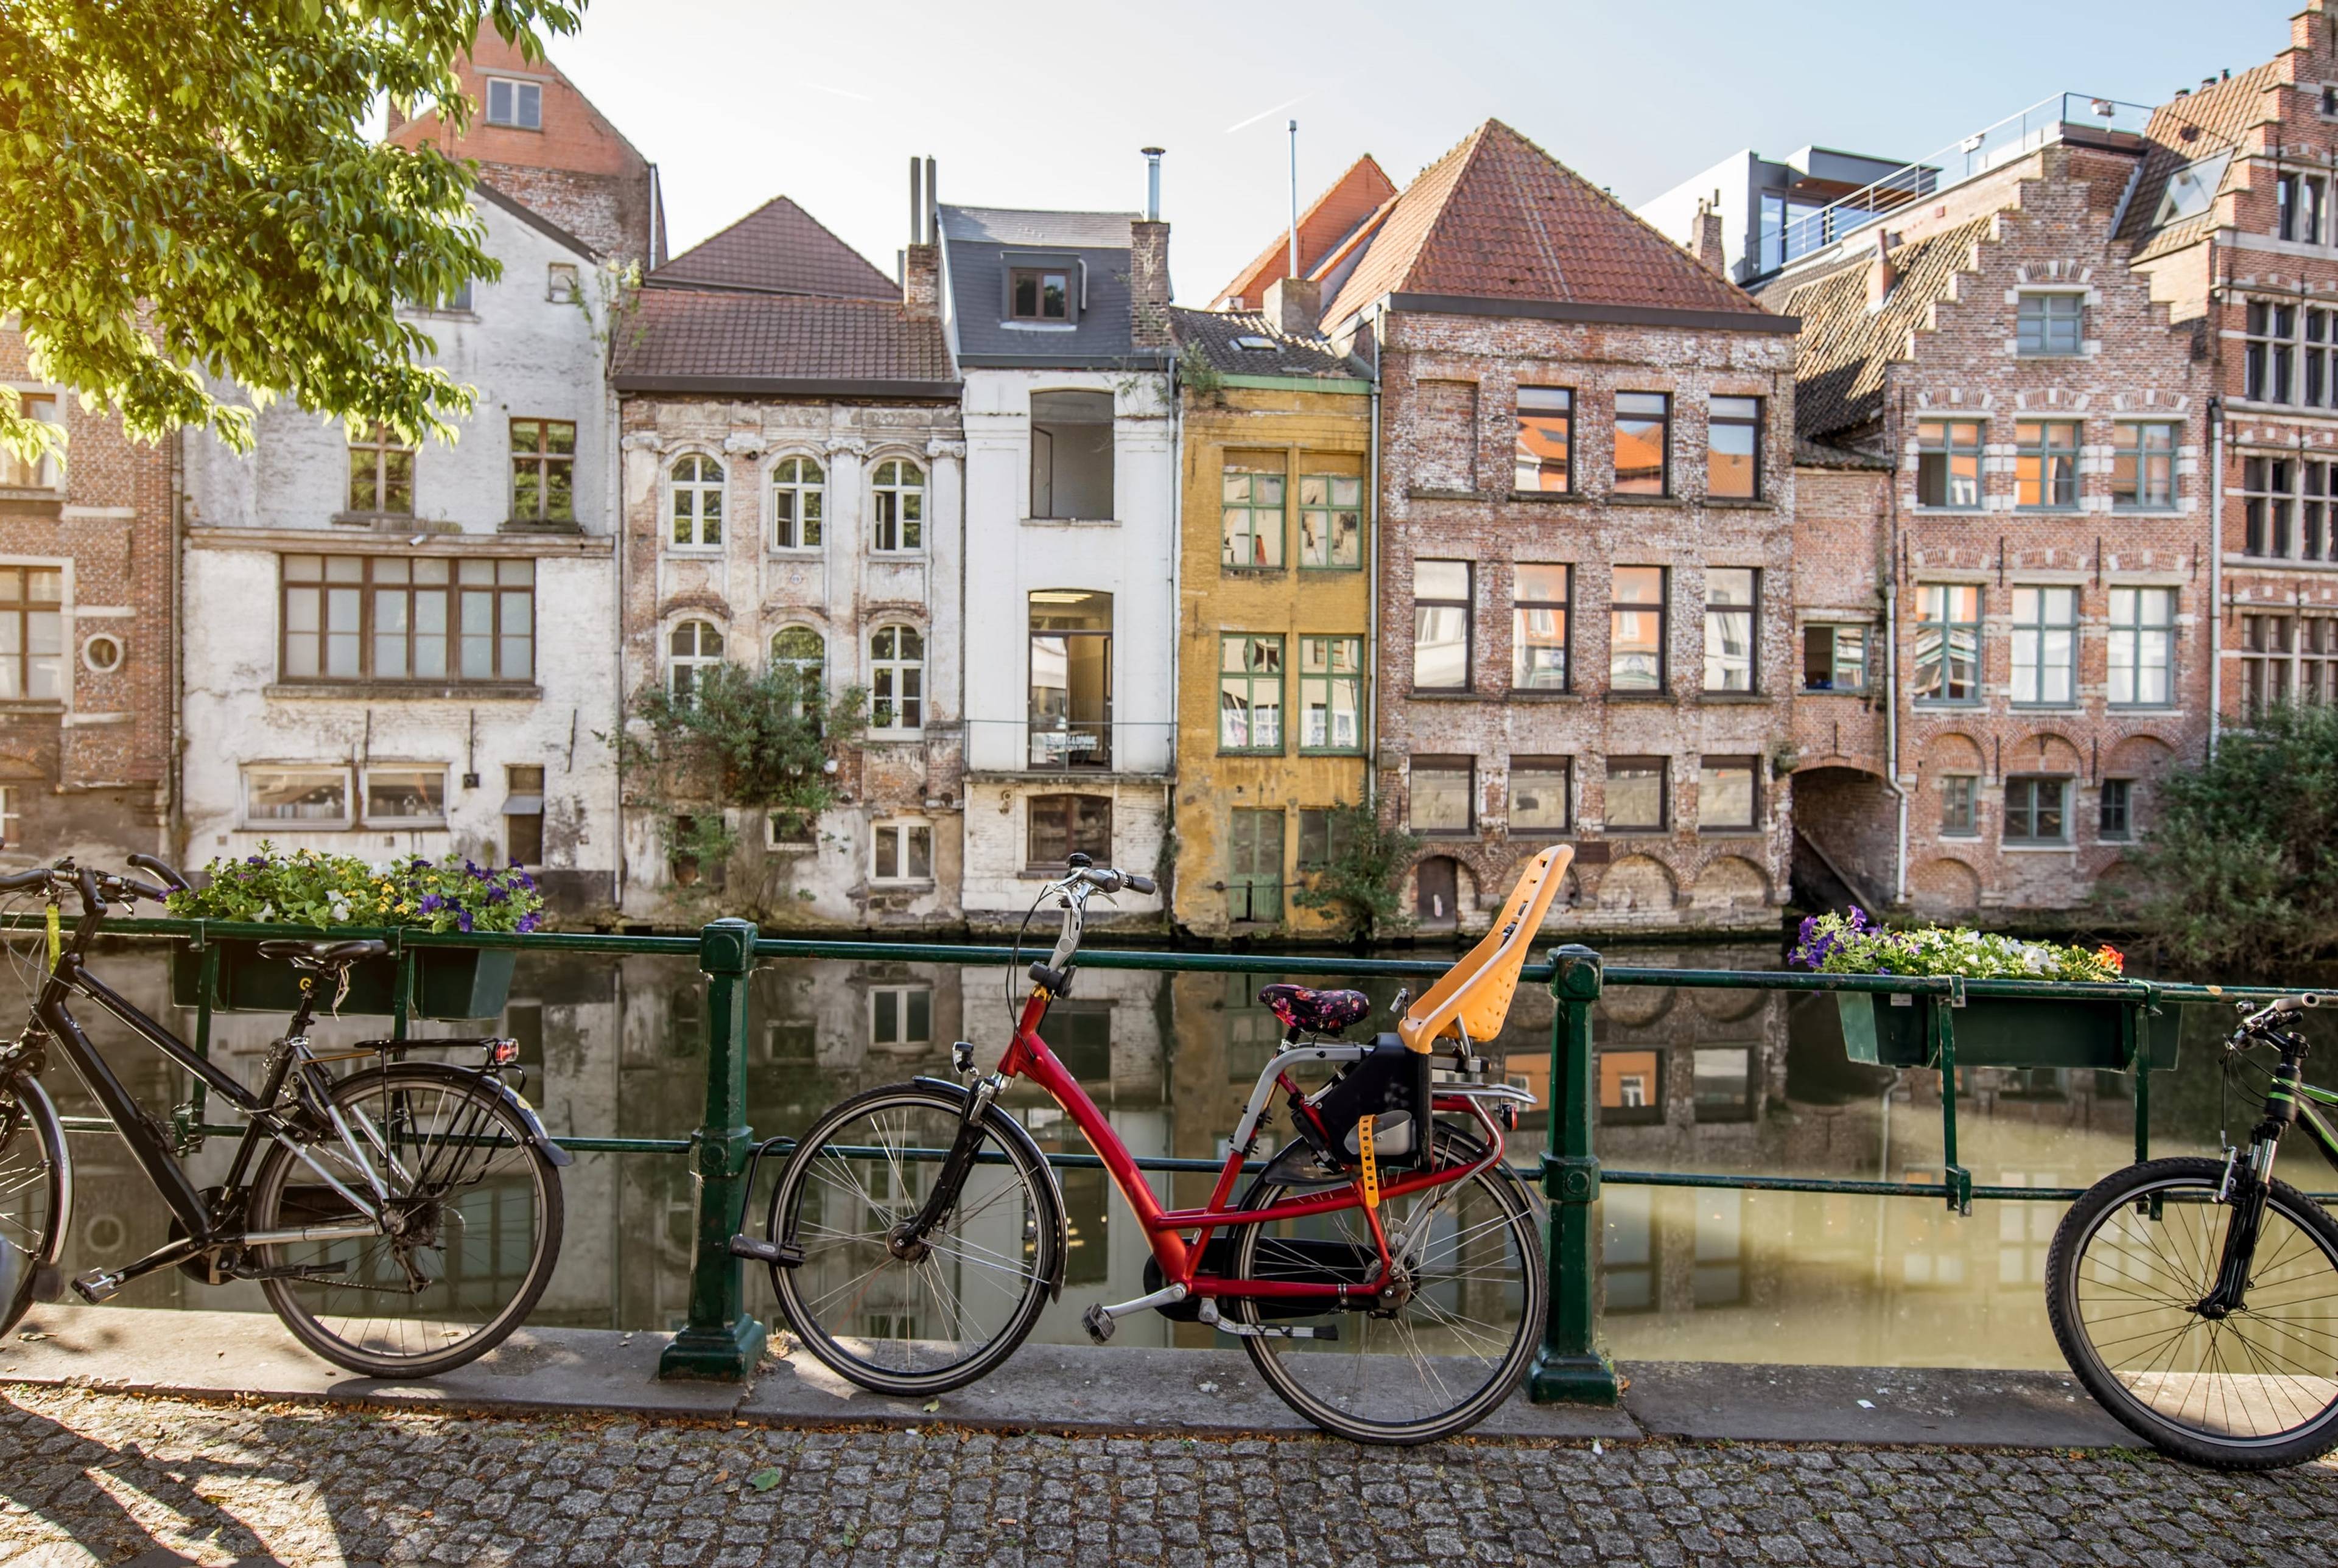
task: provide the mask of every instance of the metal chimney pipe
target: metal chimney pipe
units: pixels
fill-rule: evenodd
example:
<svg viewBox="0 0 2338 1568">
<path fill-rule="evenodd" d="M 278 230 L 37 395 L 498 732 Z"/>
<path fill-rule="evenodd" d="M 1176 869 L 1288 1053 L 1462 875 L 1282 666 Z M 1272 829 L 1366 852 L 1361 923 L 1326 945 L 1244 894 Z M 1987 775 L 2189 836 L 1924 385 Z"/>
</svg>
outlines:
<svg viewBox="0 0 2338 1568">
<path fill-rule="evenodd" d="M 918 158 L 913 154 L 909 161 L 909 192 L 910 226 L 909 242 L 913 246 L 921 242 L 920 230 L 924 217 L 924 206 L 921 189 L 921 165 Z"/>
<path fill-rule="evenodd" d="M 927 219 L 926 230 L 928 242 L 938 243 L 938 204 L 936 159 L 929 155 L 924 159 L 925 179 L 925 194 Z"/>
<path fill-rule="evenodd" d="M 1290 143 L 1290 220 L 1287 275 L 1295 279 L 1300 276 L 1298 181 L 1296 169 L 1296 142 L 1298 123 L 1294 117 L 1288 122 Z"/>
<path fill-rule="evenodd" d="M 1147 162 L 1147 201 L 1146 216 L 1148 221 L 1158 221 L 1160 217 L 1161 175 L 1160 161 L 1165 149 L 1156 146 L 1141 149 Z"/>
</svg>

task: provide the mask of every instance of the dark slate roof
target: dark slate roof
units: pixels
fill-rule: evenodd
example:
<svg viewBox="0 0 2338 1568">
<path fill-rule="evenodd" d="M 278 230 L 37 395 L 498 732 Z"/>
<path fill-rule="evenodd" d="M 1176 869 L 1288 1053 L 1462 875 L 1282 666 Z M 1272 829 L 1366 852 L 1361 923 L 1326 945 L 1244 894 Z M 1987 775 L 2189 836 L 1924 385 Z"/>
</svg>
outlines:
<svg viewBox="0 0 2338 1568">
<path fill-rule="evenodd" d="M 644 287 L 717 288 L 841 298 L 899 299 L 899 286 L 791 201 L 781 195 L 648 274 Z"/>
<path fill-rule="evenodd" d="M 837 299 L 725 289 L 687 289 L 670 287 L 643 290 L 617 330 L 612 380 L 620 392 L 692 392 L 850 397 L 955 397 L 959 387 L 939 321 L 909 319 L 898 299 Z"/>
<path fill-rule="evenodd" d="M 1192 348 L 1222 373 L 1308 377 L 1370 379 L 1370 368 L 1339 351 L 1321 335 L 1286 336 L 1274 329 L 1262 312 L 1251 310 L 1208 311 L 1174 307 L 1171 313 L 1173 330 L 1181 348 Z"/>
<path fill-rule="evenodd" d="M 2142 261 L 2182 249 L 2205 237 L 2217 223 L 2218 204 L 2214 201 L 2203 211 L 2155 230 L 2153 225 L 2171 174 L 2192 162 L 2243 146 L 2256 125 L 2278 118 L 2278 105 L 2267 95 L 2289 85 L 2284 59 L 2277 59 L 2173 100 L 2156 108 L 2146 130 L 2146 158 L 2121 221 L 2120 237 L 2138 246 L 2136 260 Z M 2238 157 L 2225 170 L 2223 189 L 2229 190 L 2245 180 Z"/>
<path fill-rule="evenodd" d="M 1989 234 L 1995 219 L 1992 213 L 1901 245 L 1890 252 L 1898 278 L 1881 309 L 1870 311 L 1868 302 L 1871 253 L 1865 253 L 1816 279 L 1786 285 L 1783 309 L 1802 321 L 1796 364 L 1796 425 L 1799 438 L 1817 441 L 1872 424 L 1881 417 L 1888 364 L 1908 358 L 1912 333 L 1930 327 L 1932 308 L 1949 296 L 1957 274 L 1973 267 L 1977 245 Z"/>
<path fill-rule="evenodd" d="M 1066 212 L 964 207 L 941 205 L 940 230 L 959 361 L 968 366 L 1107 367 L 1136 361 L 1157 362 L 1158 352 L 1135 350 L 1131 336 L 1130 224 L 1143 215 L 1119 212 Z M 1006 276 L 1018 256 L 1076 265 L 1083 279 L 1075 324 L 1068 328 L 1007 325 Z"/>
</svg>

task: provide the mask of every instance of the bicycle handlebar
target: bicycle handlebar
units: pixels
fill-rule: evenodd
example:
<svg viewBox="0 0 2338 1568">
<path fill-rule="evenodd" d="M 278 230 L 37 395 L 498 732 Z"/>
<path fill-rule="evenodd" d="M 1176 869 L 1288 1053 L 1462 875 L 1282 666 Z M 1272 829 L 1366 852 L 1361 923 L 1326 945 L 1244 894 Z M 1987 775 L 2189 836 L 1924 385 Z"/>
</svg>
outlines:
<svg viewBox="0 0 2338 1568">
<path fill-rule="evenodd" d="M 74 891 L 79 896 L 84 916 L 103 915 L 109 897 L 142 899 L 162 904 L 172 890 L 137 878 L 71 865 L 70 861 L 53 867 L 37 867 L 0 877 L 0 893 L 16 892 L 38 887 Z M 152 857 L 133 856 L 131 863 L 151 866 L 181 888 L 188 884 L 164 863 Z"/>
<path fill-rule="evenodd" d="M 2243 1031 L 2258 1029 L 2278 1018 L 2315 1008 L 2323 1004 L 2325 1000 L 2322 994 L 2309 992 L 2281 997 L 2243 1019 L 2241 1025 Z"/>
</svg>

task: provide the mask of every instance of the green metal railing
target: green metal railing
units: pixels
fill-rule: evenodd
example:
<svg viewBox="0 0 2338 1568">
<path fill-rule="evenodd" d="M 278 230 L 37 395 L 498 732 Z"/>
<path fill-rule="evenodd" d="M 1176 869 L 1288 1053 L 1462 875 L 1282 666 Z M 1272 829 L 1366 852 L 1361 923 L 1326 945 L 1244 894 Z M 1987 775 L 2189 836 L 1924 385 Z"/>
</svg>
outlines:
<svg viewBox="0 0 2338 1568">
<path fill-rule="evenodd" d="M 2280 989 L 2132 982 L 2113 985 L 1607 965 L 1591 948 L 1567 945 L 1523 970 L 1522 980 L 1548 985 L 1557 1002 L 1552 1030 L 1547 1139 L 1538 1175 L 1549 1206 L 1546 1240 L 1553 1310 L 1528 1387 L 1536 1400 L 1613 1404 L 1619 1393 L 1612 1361 L 1596 1347 L 1596 1298 L 1599 1242 L 1593 1210 L 1605 1183 L 1933 1198 L 1966 1212 L 1973 1200 L 2070 1201 L 2079 1190 L 1976 1185 L 1957 1161 L 1955 1012 L 1970 1000 L 1994 998 L 2117 1004 L 2139 1010 L 2275 997 Z M 1611 985 L 1812 994 L 1878 994 L 1923 999 L 1935 1066 L 1942 1073 L 1943 1170 L 1940 1182 L 1605 1170 L 1594 1151 L 1597 1109 L 1592 1014 Z M 392 1034 L 408 1038 L 417 954 L 433 947 L 694 958 L 703 977 L 706 1093 L 702 1123 L 688 1138 L 622 1138 L 558 1132 L 555 1140 L 570 1152 L 689 1155 L 697 1188 L 697 1218 L 687 1323 L 663 1354 L 661 1377 L 735 1379 L 748 1376 L 763 1350 L 764 1325 L 745 1310 L 744 1264 L 727 1251 L 755 1139 L 745 1115 L 749 977 L 761 960 L 788 958 L 1006 966 L 1010 950 L 993 946 L 766 937 L 749 921 L 723 918 L 689 937 L 584 934 L 463 934 L 335 927 L 333 936 L 378 936 L 390 943 L 399 966 Z M 1451 966 L 1447 960 L 1145 951 L 1091 945 L 1080 956 L 1084 967 L 1177 973 L 1434 978 Z M 218 942 L 311 935 L 288 926 L 170 919 L 110 920 L 108 935 L 190 940 L 204 956 L 193 1044 L 208 1052 Z M 2148 1065 L 2137 1048 L 2125 1063 L 2134 1076 L 2137 1158 L 2147 1156 Z M 1146 1171 L 1217 1171 L 1214 1161 L 1145 1156 L 1135 1162 Z M 1093 1154 L 1049 1154 L 1058 1167 L 1090 1168 L 1101 1163 Z M 201 1123 L 199 1111 L 185 1132 L 229 1136 L 241 1130 Z M 110 1132 L 103 1119 L 72 1118 L 71 1132 Z M 38 926 L 37 917 L 0 916 L 0 929 Z"/>
</svg>

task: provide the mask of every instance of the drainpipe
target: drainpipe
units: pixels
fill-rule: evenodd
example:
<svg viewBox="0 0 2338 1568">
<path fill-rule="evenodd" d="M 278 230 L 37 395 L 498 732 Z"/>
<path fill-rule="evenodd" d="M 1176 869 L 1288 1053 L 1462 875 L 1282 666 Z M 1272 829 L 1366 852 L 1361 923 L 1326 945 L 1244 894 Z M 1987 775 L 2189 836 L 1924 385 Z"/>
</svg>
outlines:
<svg viewBox="0 0 2338 1568">
<path fill-rule="evenodd" d="M 2211 397 L 2208 405 L 2211 442 L 2211 500 L 2208 533 L 2209 553 L 2209 603 L 2203 618 L 2206 625 L 2208 650 L 2208 751 L 2213 756 L 2220 733 L 2223 611 L 2221 528 L 2222 518 L 2224 426 L 2221 397 Z"/>
<path fill-rule="evenodd" d="M 1887 479 L 1887 554 L 1884 574 L 1887 621 L 1885 642 L 1887 685 L 1887 786 L 1897 801 L 1896 856 L 1892 896 L 1894 906 L 1904 905 L 1907 898 L 1907 870 L 1910 828 L 1910 798 L 1901 780 L 1900 726 L 1898 720 L 1901 692 L 1897 653 L 1901 633 L 1897 593 L 1899 443 L 1902 421 L 1898 416 L 1888 421 L 1887 451 L 1891 458 Z M 1895 415 L 1904 414 L 1904 387 L 1892 407 Z"/>
<path fill-rule="evenodd" d="M 1166 379 L 1170 422 L 1172 473 L 1169 564 L 1170 661 L 1168 691 L 1171 736 L 1168 779 L 1164 788 L 1164 835 L 1174 838 L 1183 726 L 1179 720 L 1182 692 L 1180 681 L 1183 651 L 1182 554 L 1184 539 L 1183 512 L 1183 469 L 1184 464 L 1182 394 L 1179 378 L 1181 358 L 1172 346 Z M 1173 934 L 1176 931 L 1174 900 L 1178 890 L 1175 879 L 1181 856 L 1172 856 L 1167 860 L 1161 896 L 1163 916 Z M 1157 211 L 1158 159 L 1152 156 L 1154 205 Z"/>
<path fill-rule="evenodd" d="M 626 524 L 623 490 L 623 452 L 622 400 L 613 387 L 604 392 L 604 427 L 608 450 L 604 461 L 604 517 L 609 519 L 614 573 L 613 619 L 614 632 L 614 727 L 612 737 L 614 790 L 613 805 L 613 900 L 621 916 L 626 891 L 628 861 L 624 811 L 624 738 L 627 718 L 628 695 L 625 683 L 626 578 Z"/>
<path fill-rule="evenodd" d="M 1381 616 L 1380 596 L 1383 516 L 1380 493 L 1381 456 L 1381 367 L 1386 312 L 1384 304 L 1375 311 L 1372 370 L 1370 395 L 1370 437 L 1367 493 L 1372 542 L 1368 568 L 1369 611 L 1367 620 L 1365 668 L 1369 672 L 1370 696 L 1367 710 L 1366 774 L 1361 804 L 1374 805 L 1377 792 L 1382 675 L 1378 661 L 1378 635 Z"/>
<path fill-rule="evenodd" d="M 194 433 L 183 430 L 170 438 L 168 514 L 167 593 L 171 631 L 166 673 L 169 697 L 169 753 L 166 762 L 162 851 L 175 867 L 186 866 L 188 843 L 183 800 L 183 760 L 184 730 L 183 701 L 185 624 L 183 583 L 185 561 L 187 446 Z"/>
</svg>

